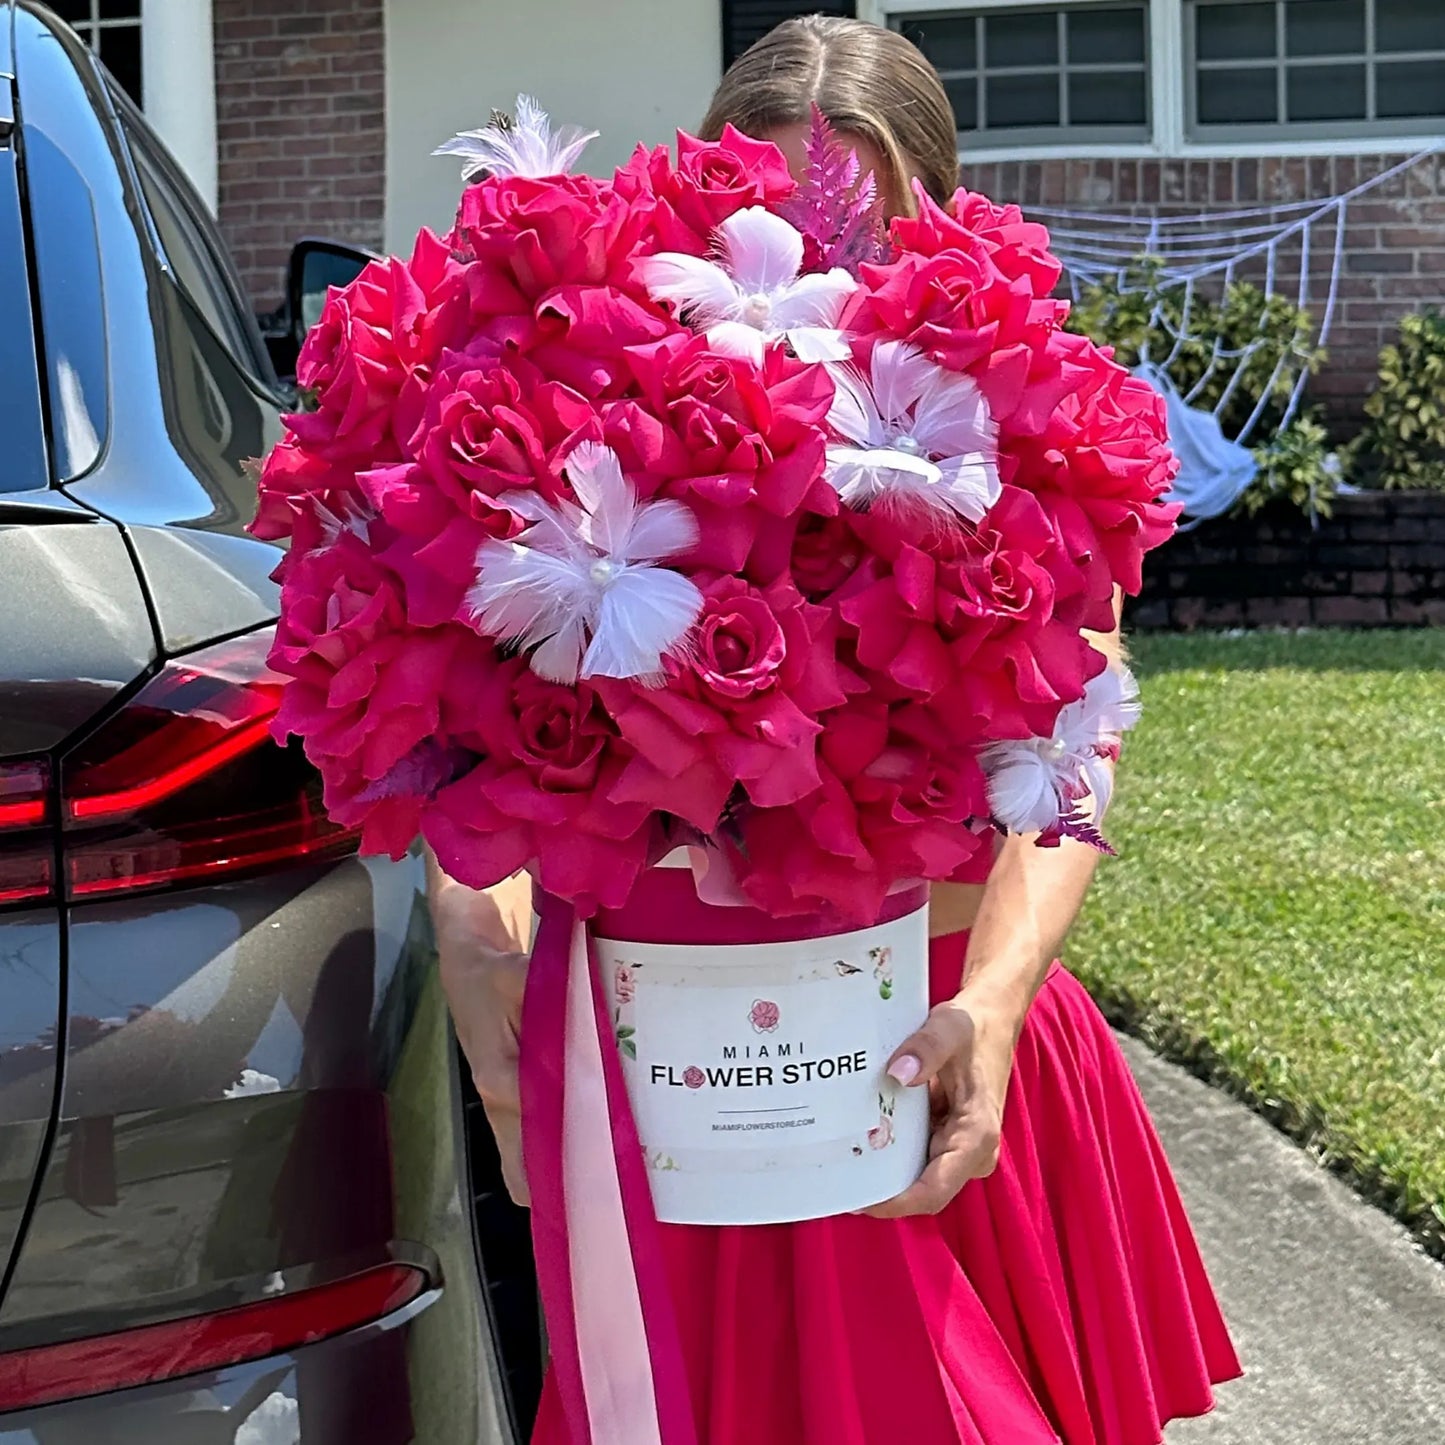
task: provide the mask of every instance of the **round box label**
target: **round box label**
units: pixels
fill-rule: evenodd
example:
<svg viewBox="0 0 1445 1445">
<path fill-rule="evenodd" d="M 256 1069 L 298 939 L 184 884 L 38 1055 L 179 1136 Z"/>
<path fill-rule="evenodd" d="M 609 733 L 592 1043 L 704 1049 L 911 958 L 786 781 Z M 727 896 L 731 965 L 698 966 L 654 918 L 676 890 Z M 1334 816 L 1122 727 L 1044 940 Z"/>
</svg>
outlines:
<svg viewBox="0 0 1445 1445">
<path fill-rule="evenodd" d="M 896 920 L 854 932 L 790 943 L 673 946 L 594 939 L 633 1111 L 648 1163 L 658 1218 L 666 1222 L 708 1224 L 779 1222 L 826 1216 L 861 1208 L 893 1196 L 915 1180 L 926 1156 L 929 1122 L 927 1090 L 898 1088 L 884 1070 L 890 1055 L 927 1014 L 927 907 Z"/>
</svg>

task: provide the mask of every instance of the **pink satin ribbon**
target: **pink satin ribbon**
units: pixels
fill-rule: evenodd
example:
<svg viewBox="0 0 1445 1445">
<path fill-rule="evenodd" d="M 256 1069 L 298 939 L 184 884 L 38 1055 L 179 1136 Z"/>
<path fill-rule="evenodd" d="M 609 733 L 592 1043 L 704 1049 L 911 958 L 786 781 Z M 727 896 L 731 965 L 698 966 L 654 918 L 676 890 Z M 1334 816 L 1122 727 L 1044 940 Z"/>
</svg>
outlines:
<svg viewBox="0 0 1445 1445">
<path fill-rule="evenodd" d="M 646 1170 L 587 929 L 565 902 L 538 894 L 540 925 L 529 971 L 522 1023 L 521 1076 L 524 1159 L 532 1197 L 532 1228 L 539 1283 L 559 1392 L 574 1445 L 698 1445 L 676 1319 L 664 1269 Z"/>
<path fill-rule="evenodd" d="M 538 1276 L 559 1394 L 574 1445 L 698 1445 L 674 1304 L 669 1289 L 643 1154 L 592 949 L 592 931 L 566 903 L 538 891 L 539 926 L 524 1003 L 520 1062 L 524 1158 L 532 1199 L 532 1226 Z M 748 906 L 717 906 L 699 899 L 693 874 L 686 868 L 657 868 L 644 875 L 626 909 L 600 914 L 594 926 L 601 937 L 643 942 L 763 943 L 825 937 L 857 926 L 833 915 L 774 919 Z M 889 897 L 879 923 L 903 916 L 927 903 L 926 884 L 899 889 Z"/>
</svg>

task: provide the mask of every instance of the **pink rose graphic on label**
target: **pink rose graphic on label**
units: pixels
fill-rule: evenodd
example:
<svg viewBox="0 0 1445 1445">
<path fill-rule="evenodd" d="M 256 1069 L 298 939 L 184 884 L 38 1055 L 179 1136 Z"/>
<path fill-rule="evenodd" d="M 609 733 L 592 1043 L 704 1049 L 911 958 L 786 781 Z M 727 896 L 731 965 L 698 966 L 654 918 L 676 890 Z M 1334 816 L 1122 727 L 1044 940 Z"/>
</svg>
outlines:
<svg viewBox="0 0 1445 1445">
<path fill-rule="evenodd" d="M 619 1004 L 624 1005 L 632 1003 L 635 999 L 636 981 L 634 967 L 626 964 L 617 964 L 615 970 L 614 980 L 616 997 Z"/>
<path fill-rule="evenodd" d="M 879 1123 L 867 1133 L 867 1143 L 872 1150 L 883 1150 L 894 1142 L 893 1116 L 897 1100 L 885 1098 L 881 1093 L 879 1099 Z"/>
<path fill-rule="evenodd" d="M 702 1070 L 696 1066 L 688 1066 L 683 1073 L 683 1083 L 690 1089 L 700 1089 L 705 1082 L 705 1076 Z"/>
<path fill-rule="evenodd" d="M 771 1033 L 776 1031 L 780 1024 L 780 1008 L 775 1002 L 764 1000 L 755 1000 L 750 1011 L 749 1019 L 754 1030 L 760 1033 Z"/>
</svg>

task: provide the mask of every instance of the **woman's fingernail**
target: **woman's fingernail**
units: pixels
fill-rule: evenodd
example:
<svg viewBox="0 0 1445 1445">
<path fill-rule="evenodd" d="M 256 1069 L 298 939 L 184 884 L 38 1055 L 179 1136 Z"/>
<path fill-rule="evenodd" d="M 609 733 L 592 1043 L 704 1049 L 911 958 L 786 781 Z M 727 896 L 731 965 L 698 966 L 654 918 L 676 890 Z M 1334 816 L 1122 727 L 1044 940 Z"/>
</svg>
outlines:
<svg viewBox="0 0 1445 1445">
<path fill-rule="evenodd" d="M 912 1084 L 918 1077 L 921 1067 L 919 1060 L 911 1055 L 904 1055 L 893 1061 L 888 1068 L 887 1073 L 899 1084 L 905 1086 Z"/>
</svg>

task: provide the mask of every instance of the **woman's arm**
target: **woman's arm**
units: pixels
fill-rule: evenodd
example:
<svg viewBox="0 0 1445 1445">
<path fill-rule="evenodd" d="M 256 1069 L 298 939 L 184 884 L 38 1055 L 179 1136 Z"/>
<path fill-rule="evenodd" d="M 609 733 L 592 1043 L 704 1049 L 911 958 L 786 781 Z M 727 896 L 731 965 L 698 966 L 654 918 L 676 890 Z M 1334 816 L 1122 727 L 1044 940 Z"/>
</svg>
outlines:
<svg viewBox="0 0 1445 1445">
<path fill-rule="evenodd" d="M 521 873 L 485 891 L 472 890 L 445 875 L 429 848 L 425 851 L 429 901 L 437 943 L 440 976 L 461 1045 L 497 1142 L 506 1186 L 514 1201 L 525 1205 L 529 1199 L 522 1162 L 520 1100 L 518 1082 L 519 1027 L 531 939 L 532 906 L 531 879 Z"/>
<path fill-rule="evenodd" d="M 933 1009 L 923 1027 L 899 1048 L 888 1069 L 901 1084 L 930 1087 L 940 1119 L 933 1132 L 929 1163 L 920 1179 L 903 1194 L 869 1212 L 884 1217 L 939 1212 L 970 1179 L 990 1174 L 997 1163 L 1004 1105 L 1017 1042 L 1029 1009 L 1080 910 L 1099 858 L 1095 850 L 1068 837 L 1052 848 L 1040 848 L 1032 835 L 1007 837 L 990 873 L 970 936 L 958 995 Z M 1117 631 L 1089 638 L 1117 668 L 1124 664 L 1121 634 Z M 1121 598 L 1116 591 L 1116 618 Z"/>
<path fill-rule="evenodd" d="M 975 1014 L 986 1012 L 1006 1029 L 1012 1045 L 1051 964 L 1078 915 L 1098 862 L 1098 853 L 1087 845 L 1065 838 L 1056 848 L 1039 848 L 1031 837 L 1014 836 L 1007 839 L 991 873 L 968 944 L 960 995 Z"/>
<path fill-rule="evenodd" d="M 1006 839 L 989 877 L 970 936 L 961 988 L 971 1007 L 995 1016 L 1016 1039 L 1028 1009 L 1080 911 L 1100 857 L 1096 850 L 1066 837 L 1054 848 L 1039 848 L 1032 837 L 1014 835 Z M 1105 655 L 1111 668 L 1123 669 L 1126 656 L 1119 624 L 1123 594 L 1116 588 L 1114 606 L 1117 627 L 1110 634 L 1086 634 L 1095 647 Z M 1092 813 L 1092 799 L 1083 806 L 1086 813 Z"/>
</svg>

